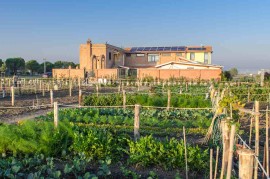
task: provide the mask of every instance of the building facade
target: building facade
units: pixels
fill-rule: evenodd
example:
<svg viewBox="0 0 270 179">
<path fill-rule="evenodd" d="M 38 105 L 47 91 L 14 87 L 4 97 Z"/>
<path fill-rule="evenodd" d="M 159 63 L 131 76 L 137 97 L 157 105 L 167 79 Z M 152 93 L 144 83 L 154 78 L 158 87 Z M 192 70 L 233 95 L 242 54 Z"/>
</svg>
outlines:
<svg viewBox="0 0 270 179">
<path fill-rule="evenodd" d="M 205 74 L 210 74 L 210 76 L 206 78 L 204 74 L 203 79 L 220 79 L 220 75 L 216 75 L 221 73 L 222 67 L 217 65 L 211 65 L 212 61 L 212 46 L 182 46 L 160 47 L 141 47 L 121 48 L 108 44 L 93 44 L 89 38 L 86 43 L 80 45 L 80 65 L 79 69 L 74 69 L 72 73 L 67 70 L 73 70 L 71 69 L 53 69 L 53 76 L 59 78 L 59 77 L 63 78 L 78 77 L 83 78 L 87 77 L 104 78 L 120 78 L 132 75 L 138 78 L 142 78 L 152 74 L 157 74 L 157 71 L 162 71 L 163 74 L 166 70 L 166 78 L 172 77 L 179 78 L 181 77 L 180 72 L 172 73 L 172 69 L 180 71 L 199 70 L 210 71 Z M 156 75 L 155 78 L 163 78 L 163 75 Z M 197 75 L 196 78 L 201 78 L 201 75 Z M 184 77 L 188 79 L 186 72 Z M 150 71 L 155 71 L 152 73 L 148 73 Z M 211 76 L 211 72 L 213 72 L 213 76 Z M 148 71 L 144 73 L 141 71 Z"/>
</svg>

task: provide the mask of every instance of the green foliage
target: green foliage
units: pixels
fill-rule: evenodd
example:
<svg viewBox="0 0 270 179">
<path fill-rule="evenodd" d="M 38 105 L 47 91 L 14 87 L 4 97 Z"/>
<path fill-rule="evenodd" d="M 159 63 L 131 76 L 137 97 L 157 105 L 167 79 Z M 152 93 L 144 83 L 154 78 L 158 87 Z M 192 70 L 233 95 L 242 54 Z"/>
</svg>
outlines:
<svg viewBox="0 0 270 179">
<path fill-rule="evenodd" d="M 153 95 L 143 94 L 127 94 L 126 97 L 126 104 L 128 105 L 132 105 L 139 104 L 145 106 L 151 106 L 166 107 L 167 105 L 167 95 L 157 94 Z M 171 107 L 193 108 L 201 107 L 201 108 L 205 107 L 209 107 L 212 105 L 211 104 L 210 100 L 206 99 L 205 100 L 205 96 L 183 95 L 177 94 L 173 94 L 171 97 Z M 84 97 L 84 105 L 93 106 L 116 106 L 123 105 L 123 99 L 122 94 L 115 94 L 111 95 L 103 95 L 99 96 L 93 95 L 89 95 Z"/>
<path fill-rule="evenodd" d="M 54 68 L 68 68 L 70 66 L 73 68 L 77 67 L 76 66 L 74 62 L 63 61 L 59 60 L 61 61 L 56 61 L 54 64 Z"/>
<path fill-rule="evenodd" d="M 19 70 L 20 70 L 24 69 L 25 65 L 25 60 L 23 58 L 19 57 L 17 58 L 10 58 L 6 59 L 5 63 L 7 67 L 12 73 L 12 74 L 16 74 L 18 69 Z"/>
<path fill-rule="evenodd" d="M 184 148 L 185 150 L 183 141 L 179 141 L 174 138 L 170 139 L 171 140 L 166 139 L 165 141 L 159 141 L 151 136 L 145 136 L 147 137 L 142 137 L 139 141 L 135 142 L 131 140 L 128 141 L 129 145 L 129 151 L 126 152 L 130 155 L 129 163 L 139 165 L 144 167 L 153 166 L 161 166 L 166 169 L 179 168 L 177 167 L 183 168 L 185 167 Z M 188 145 L 187 147 L 188 161 L 188 165 L 191 170 L 201 171 L 208 168 L 208 163 L 206 162 L 208 158 L 208 150 L 202 151 L 198 146 L 194 147 Z"/>
<path fill-rule="evenodd" d="M 0 143 L 0 153 L 12 153 L 14 156 L 24 154 L 29 154 L 42 153 L 46 155 L 54 155 L 61 154 L 63 150 L 67 150 L 68 143 L 69 143 L 72 137 L 71 127 L 66 123 L 65 124 L 61 123 L 58 129 L 54 129 L 53 123 L 49 122 L 41 122 L 27 121 L 19 126 L 13 125 L 2 125 L 0 128 L 0 134 L 1 138 Z"/>
<path fill-rule="evenodd" d="M 81 132 L 76 132 L 75 131 L 73 144 L 71 145 L 70 149 L 76 153 L 85 153 L 86 155 L 87 156 L 92 158 L 96 160 L 103 160 L 107 158 L 107 157 L 115 159 L 117 159 L 121 158 L 123 154 L 122 151 L 125 146 L 127 146 L 127 141 L 126 141 L 129 137 L 126 135 L 114 135 L 110 132 L 106 130 L 99 130 L 95 129 L 89 130 L 88 128 L 84 128 Z"/>
<path fill-rule="evenodd" d="M 27 67 L 25 68 L 31 71 L 31 74 L 33 74 L 33 72 L 37 72 L 39 67 L 39 63 L 35 60 L 29 60 L 31 61 L 27 61 L 25 65 Z"/>
</svg>

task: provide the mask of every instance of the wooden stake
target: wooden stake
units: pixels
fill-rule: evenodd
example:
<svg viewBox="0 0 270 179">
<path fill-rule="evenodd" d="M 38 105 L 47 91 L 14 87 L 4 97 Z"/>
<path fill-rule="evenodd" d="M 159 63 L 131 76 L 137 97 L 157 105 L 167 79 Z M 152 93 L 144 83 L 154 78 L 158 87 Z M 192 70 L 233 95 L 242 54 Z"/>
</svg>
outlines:
<svg viewBox="0 0 270 179">
<path fill-rule="evenodd" d="M 12 85 L 11 90 L 11 103 L 13 107 L 15 104 L 15 96 L 14 87 Z"/>
<path fill-rule="evenodd" d="M 250 120 L 250 128 L 249 141 L 249 146 L 251 146 L 252 135 L 253 125 L 253 115 Z"/>
<path fill-rule="evenodd" d="M 265 167 L 266 163 L 266 143 L 264 143 L 264 147 L 263 156 L 263 167 L 265 170 L 266 165 Z M 266 178 L 265 177 L 265 175 L 262 171 L 262 179 Z"/>
<path fill-rule="evenodd" d="M 136 141 L 140 138 L 139 128 L 140 126 L 140 116 L 139 118 L 140 112 L 140 105 L 136 104 L 135 106 L 134 119 L 134 137 Z"/>
<path fill-rule="evenodd" d="M 234 145 L 235 129 L 235 125 L 234 123 L 231 127 L 230 136 L 230 142 L 229 155 L 228 160 L 229 158 L 228 162 L 227 175 L 226 177 L 229 179 L 231 178 L 232 165 L 233 159 L 233 151 L 234 153 L 233 149 Z"/>
<path fill-rule="evenodd" d="M 167 106 L 167 110 L 171 109 L 170 108 L 171 98 L 171 91 L 172 90 L 168 89 L 168 95 Z"/>
<path fill-rule="evenodd" d="M 58 102 L 54 102 L 54 127 L 57 128 L 58 126 Z"/>
<path fill-rule="evenodd" d="M 214 179 L 216 179 L 218 166 L 218 162 L 219 152 L 219 146 L 217 146 L 216 156 L 216 160 L 215 167 Z"/>
<path fill-rule="evenodd" d="M 53 90 L 51 88 L 50 92 L 50 95 L 51 107 L 53 107 L 53 100 L 54 102 L 53 97 Z"/>
<path fill-rule="evenodd" d="M 188 179 L 188 170 L 187 157 L 187 153 L 186 140 L 185 132 L 185 128 L 183 125 L 183 136 L 184 140 L 185 154 L 185 158 L 186 172 L 186 179 Z"/>
<path fill-rule="evenodd" d="M 212 169 L 212 165 L 213 161 L 212 163 L 213 158 L 212 160 L 213 156 L 213 150 L 211 147 L 210 152 L 210 179 L 213 179 L 212 172 L 213 174 Z"/>
<path fill-rule="evenodd" d="M 123 108 L 126 109 L 126 92 L 127 91 L 123 90 Z"/>
<path fill-rule="evenodd" d="M 230 118 L 234 117 L 233 116 L 233 110 L 231 102 L 230 104 Z"/>
<path fill-rule="evenodd" d="M 255 157 L 256 155 L 259 159 L 259 115 L 255 115 Z M 254 173 L 254 179 L 257 179 L 258 177 L 258 162 L 259 161 L 255 160 Z M 259 113 L 259 101 L 255 101 L 255 112 Z"/>
<path fill-rule="evenodd" d="M 266 168 L 267 176 L 269 176 L 269 118 L 268 107 L 267 105 L 266 114 Z"/>
<path fill-rule="evenodd" d="M 70 78 L 69 83 L 69 95 L 71 98 L 72 94 L 72 80 Z"/>
<path fill-rule="evenodd" d="M 226 119 L 222 119 L 224 120 L 221 120 L 222 136 L 223 147 L 222 162 L 222 166 L 221 170 L 220 179 L 222 179 L 223 178 L 225 173 L 226 173 L 228 164 L 229 148 L 229 144 L 230 140 L 229 135 L 230 131 L 229 130 L 229 125 L 227 120 Z"/>
<path fill-rule="evenodd" d="M 248 102 L 250 102 L 250 88 L 248 88 Z"/>
<path fill-rule="evenodd" d="M 236 152 L 239 154 L 239 179 L 251 179 L 253 178 L 253 174 L 254 156 L 254 151 L 250 149 L 240 149 Z"/>
<path fill-rule="evenodd" d="M 44 83 L 42 86 L 42 96 L 44 97 L 45 96 L 45 92 Z"/>
<path fill-rule="evenodd" d="M 81 106 L 82 94 L 82 90 L 80 88 L 79 92 L 79 96 L 78 100 L 79 106 Z"/>
</svg>

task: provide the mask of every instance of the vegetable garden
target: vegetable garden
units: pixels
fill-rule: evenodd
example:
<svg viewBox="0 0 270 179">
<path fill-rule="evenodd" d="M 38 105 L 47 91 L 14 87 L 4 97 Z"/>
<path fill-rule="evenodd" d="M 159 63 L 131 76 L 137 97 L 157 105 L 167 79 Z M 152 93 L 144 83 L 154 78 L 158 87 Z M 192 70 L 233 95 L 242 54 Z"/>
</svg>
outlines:
<svg viewBox="0 0 270 179">
<path fill-rule="evenodd" d="M 267 100 L 268 88 L 261 88 L 257 86 L 227 86 L 223 84 L 206 85 L 202 84 L 189 85 L 185 83 L 178 85 L 172 85 L 168 83 L 164 85 L 153 84 L 147 85 L 146 89 L 127 91 L 121 86 L 112 87 L 114 91 L 102 91 L 102 87 L 94 87 L 90 90 L 85 89 L 80 96 L 82 104 L 72 104 L 54 103 L 54 111 L 37 117 L 31 120 L 19 121 L 15 124 L 1 123 L 0 128 L 0 151 L 1 155 L 0 166 L 0 178 L 7 178 L 188 178 L 212 178 L 219 176 L 225 176 L 236 177 L 241 170 L 241 166 L 231 156 L 235 150 L 239 150 L 248 143 L 249 136 L 248 132 L 253 129 L 254 123 L 249 129 L 244 126 L 248 121 L 242 113 L 249 114 L 256 117 L 257 113 L 248 108 L 244 109 L 247 99 L 241 94 L 248 93 L 250 103 L 255 99 L 262 102 Z M 257 127 L 251 134 L 249 146 L 255 144 L 255 151 L 258 147 L 257 140 Z M 258 153 L 258 163 L 262 162 L 262 148 Z M 227 136 L 232 136 L 236 127 L 236 135 L 228 139 L 224 140 L 225 130 Z M 266 175 L 261 172 L 266 166 L 259 167 L 259 174 Z M 228 163 L 224 163 L 224 156 L 227 156 Z M 234 139 L 242 136 L 238 143 Z M 266 116 L 267 110 L 263 109 L 265 113 L 261 118 Z M 258 131 L 267 131 L 268 127 Z M 255 141 L 252 140 L 252 135 L 256 136 Z M 258 97 L 254 94 L 264 94 Z M 213 159 L 214 153 L 218 158 Z M 232 173 L 228 173 L 230 166 Z M 224 153 L 225 150 L 232 153 Z M 230 161 L 237 166 L 232 165 Z"/>
</svg>

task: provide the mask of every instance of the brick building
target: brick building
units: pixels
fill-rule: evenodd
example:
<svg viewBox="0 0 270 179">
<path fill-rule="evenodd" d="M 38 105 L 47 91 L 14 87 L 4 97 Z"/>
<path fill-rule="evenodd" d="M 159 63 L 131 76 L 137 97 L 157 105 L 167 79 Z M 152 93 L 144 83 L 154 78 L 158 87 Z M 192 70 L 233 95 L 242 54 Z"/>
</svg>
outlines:
<svg viewBox="0 0 270 179">
<path fill-rule="evenodd" d="M 98 78 L 125 78 L 131 76 L 141 78 L 151 76 L 154 78 L 164 79 L 173 78 L 200 79 L 210 80 L 211 79 L 220 79 L 220 74 L 222 70 L 222 67 L 217 65 L 211 65 L 212 59 L 212 46 L 183 46 L 161 47 L 143 47 L 121 48 L 108 44 L 93 44 L 89 39 L 86 44 L 80 44 L 80 69 L 53 69 L 53 76 L 57 78 L 70 78 L 68 77 L 77 78 L 84 78 L 87 76 Z"/>
</svg>

